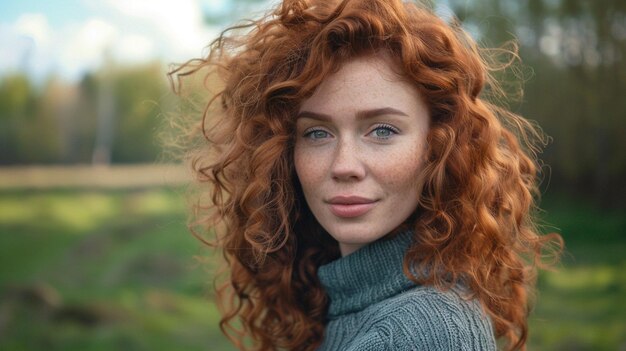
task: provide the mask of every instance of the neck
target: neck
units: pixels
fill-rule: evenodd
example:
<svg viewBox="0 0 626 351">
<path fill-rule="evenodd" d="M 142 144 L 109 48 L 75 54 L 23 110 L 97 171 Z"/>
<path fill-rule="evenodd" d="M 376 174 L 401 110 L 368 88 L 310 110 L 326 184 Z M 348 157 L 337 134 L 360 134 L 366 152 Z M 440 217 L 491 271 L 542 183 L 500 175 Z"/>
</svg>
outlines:
<svg viewBox="0 0 626 351">
<path fill-rule="evenodd" d="M 347 256 L 367 245 L 368 244 L 351 244 L 339 243 L 339 247 L 342 258 L 343 257 Z"/>
</svg>

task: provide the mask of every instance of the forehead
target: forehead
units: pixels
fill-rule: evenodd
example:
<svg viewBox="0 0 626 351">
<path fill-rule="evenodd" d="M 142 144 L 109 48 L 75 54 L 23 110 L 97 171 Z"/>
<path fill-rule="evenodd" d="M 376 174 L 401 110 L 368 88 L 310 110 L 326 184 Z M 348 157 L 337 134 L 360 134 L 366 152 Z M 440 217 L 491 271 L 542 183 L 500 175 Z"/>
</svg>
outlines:
<svg viewBox="0 0 626 351">
<path fill-rule="evenodd" d="M 363 83 L 374 82 L 381 79 L 390 82 L 400 81 L 403 77 L 398 73 L 399 69 L 396 63 L 386 54 L 381 53 L 362 56 L 358 56 L 350 59 L 343 63 L 337 72 L 326 77 L 317 90 L 332 87 L 337 87 L 351 83 Z"/>
</svg>

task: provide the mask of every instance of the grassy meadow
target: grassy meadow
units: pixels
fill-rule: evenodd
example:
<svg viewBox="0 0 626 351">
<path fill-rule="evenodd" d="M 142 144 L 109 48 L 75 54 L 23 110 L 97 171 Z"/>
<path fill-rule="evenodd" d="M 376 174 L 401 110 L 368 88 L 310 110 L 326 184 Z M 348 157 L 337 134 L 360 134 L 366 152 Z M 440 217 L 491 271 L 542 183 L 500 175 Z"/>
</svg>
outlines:
<svg viewBox="0 0 626 351">
<path fill-rule="evenodd" d="M 182 191 L 174 187 L 155 187 L 140 189 L 112 190 L 65 189 L 57 190 L 0 190 L 0 350 L 232 350 L 217 327 L 218 315 L 211 298 L 212 276 L 216 260 L 186 229 L 186 206 Z M 623 212 L 603 211 L 576 201 L 548 198 L 544 203 L 544 219 L 564 234 L 568 250 L 556 271 L 542 273 L 539 278 L 538 302 L 531 318 L 530 350 L 626 350 L 626 219 Z"/>
<path fill-rule="evenodd" d="M 210 255 L 186 229 L 186 205 L 180 192 L 172 188 L 112 191 L 65 190 L 43 191 L 3 191 L 0 195 L 0 289 L 2 297 L 0 304 L 0 350 L 228 350 L 229 346 L 217 328 L 218 314 L 210 298 L 212 282 Z"/>
</svg>

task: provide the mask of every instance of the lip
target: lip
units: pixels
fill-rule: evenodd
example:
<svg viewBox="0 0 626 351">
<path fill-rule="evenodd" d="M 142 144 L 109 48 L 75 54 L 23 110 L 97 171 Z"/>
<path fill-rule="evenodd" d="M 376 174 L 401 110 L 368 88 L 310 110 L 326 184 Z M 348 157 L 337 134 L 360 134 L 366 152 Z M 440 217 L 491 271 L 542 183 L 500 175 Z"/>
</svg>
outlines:
<svg viewBox="0 0 626 351">
<path fill-rule="evenodd" d="M 357 196 L 337 196 L 330 199 L 328 202 L 330 210 L 335 216 L 343 218 L 352 218 L 364 215 L 376 206 L 377 200 L 375 200 Z"/>
</svg>

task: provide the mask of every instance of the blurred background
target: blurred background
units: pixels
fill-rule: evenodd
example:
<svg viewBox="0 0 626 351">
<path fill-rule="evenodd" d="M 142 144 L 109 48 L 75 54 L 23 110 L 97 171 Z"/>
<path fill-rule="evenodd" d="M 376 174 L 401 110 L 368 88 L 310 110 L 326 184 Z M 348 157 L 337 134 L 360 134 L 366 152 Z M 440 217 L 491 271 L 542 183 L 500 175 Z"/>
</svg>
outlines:
<svg viewBox="0 0 626 351">
<path fill-rule="evenodd" d="M 203 48 L 227 25 L 262 13 L 273 2 L 257 0 L 102 0 L 21 0 L 0 3 L 0 350 L 111 350 L 232 350 L 219 331 L 217 314 L 212 299 L 212 279 L 217 256 L 207 250 L 187 231 L 186 171 L 165 157 L 159 135 L 170 133 L 167 116 L 181 109 L 166 79 L 168 65 L 204 55 Z M 567 249 L 557 270 L 539 274 L 537 303 L 530 320 L 530 350 L 626 350 L 626 30 L 626 2 L 619 0 L 434 0 L 438 14 L 449 19 L 454 13 L 473 37 L 485 46 L 499 46 L 511 39 L 517 39 L 523 64 L 500 74 L 508 81 L 515 77 L 523 81 L 524 95 L 510 101 L 508 108 L 538 122 L 552 139 L 541 157 L 545 161 L 541 218 L 547 231 L 562 233 Z M 517 86 L 504 84 L 505 89 L 515 93 Z"/>
</svg>

